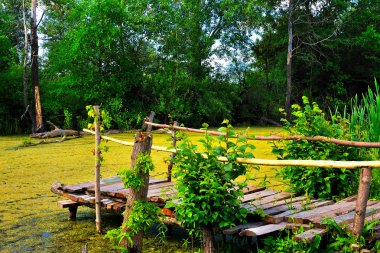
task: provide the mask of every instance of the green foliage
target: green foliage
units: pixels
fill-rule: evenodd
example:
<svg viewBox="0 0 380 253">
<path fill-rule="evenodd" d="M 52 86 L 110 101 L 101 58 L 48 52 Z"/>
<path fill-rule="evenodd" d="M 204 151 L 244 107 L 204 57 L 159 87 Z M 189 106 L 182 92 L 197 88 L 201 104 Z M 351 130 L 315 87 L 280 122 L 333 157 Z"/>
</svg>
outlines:
<svg viewBox="0 0 380 253">
<path fill-rule="evenodd" d="M 340 169 L 308 168 L 289 166 L 281 170 L 280 175 L 286 180 L 288 180 L 293 191 L 297 192 L 318 198 L 327 199 L 340 199 L 355 193 L 357 188 L 358 174 L 358 170 Z M 292 123 L 289 122 L 284 119 L 285 124 L 284 129 L 290 135 L 315 136 L 323 136 L 341 139 L 350 139 L 347 120 L 337 115 L 333 115 L 330 122 L 324 113 L 315 102 L 310 103 L 307 97 L 303 97 L 303 107 L 296 105 L 291 106 L 293 110 L 292 114 L 295 118 Z M 364 159 L 359 153 L 359 149 L 351 147 L 341 146 L 325 142 L 310 142 L 306 140 L 300 141 L 282 141 L 279 145 L 275 145 L 272 152 L 277 155 L 279 159 L 301 159 L 306 160 L 310 159 L 317 160 L 338 160 L 343 161 L 350 160 L 354 161 Z"/>
<path fill-rule="evenodd" d="M 294 235 L 300 234 L 304 232 L 302 225 L 298 230 L 294 232 L 285 229 L 285 236 L 281 234 L 276 237 L 269 236 L 263 240 L 264 245 L 258 249 L 258 253 L 272 252 L 285 253 L 295 252 L 314 253 L 321 252 L 321 238 L 318 234 L 310 245 L 307 243 L 302 241 L 298 242 L 294 240 Z"/>
<path fill-rule="evenodd" d="M 315 252 L 315 253 L 322 252 L 359 252 L 352 249 L 351 245 L 353 244 L 357 245 L 361 249 L 365 248 L 369 249 L 373 248 L 378 251 L 379 247 L 377 243 L 370 243 L 364 238 L 370 238 L 373 234 L 375 226 L 380 222 L 377 221 L 365 223 L 363 234 L 358 237 L 356 237 L 348 231 L 347 227 L 339 225 L 333 220 L 326 217 L 323 222 L 327 225 L 327 229 L 328 231 L 323 242 L 321 236 L 317 235 L 313 241 L 310 244 L 305 242 L 299 241 L 298 242 L 293 239 L 295 235 L 303 233 L 304 231 L 302 225 L 299 230 L 293 233 L 288 230 L 285 230 L 285 236 L 283 233 L 276 237 L 270 236 L 263 240 L 263 246 L 258 249 L 258 252 L 262 253 L 267 252 L 279 252 L 283 253 L 298 252 L 306 252 L 310 253 Z"/>
<path fill-rule="evenodd" d="M 64 129 L 72 129 L 72 124 L 73 116 L 71 112 L 66 108 L 64 110 L 64 117 L 65 115 L 64 124 Z"/>
<path fill-rule="evenodd" d="M 144 173 L 144 174 L 154 170 L 154 166 L 150 155 L 146 153 L 142 153 L 137 157 L 135 167 L 131 169 L 126 168 L 121 170 L 120 170 L 118 174 L 120 175 L 124 184 L 125 188 L 129 188 L 130 187 L 136 190 L 139 190 L 140 188 L 144 183 L 143 179 L 140 175 Z"/>
<path fill-rule="evenodd" d="M 204 137 L 198 141 L 201 145 L 201 149 L 198 145 L 192 143 L 187 135 L 181 135 L 182 140 L 178 147 L 178 151 L 174 159 L 176 167 L 174 176 L 177 181 L 178 200 L 180 204 L 179 206 L 169 202 L 168 207 L 175 207 L 177 218 L 189 232 L 192 236 L 199 228 L 225 228 L 233 226 L 236 222 L 244 220 L 247 214 L 246 209 L 240 208 L 241 198 L 243 196 L 242 189 L 247 185 L 244 183 L 238 183 L 234 182 L 240 175 L 244 175 L 247 169 L 246 166 L 236 162 L 236 158 L 241 157 L 252 158 L 253 154 L 249 151 L 255 148 L 252 144 L 247 143 L 247 139 L 243 137 L 231 140 L 236 134 L 227 119 L 222 123 L 226 125 L 217 130 L 225 135 L 214 137 L 206 133 Z M 226 156 L 228 161 L 224 162 L 217 161 L 219 156 Z"/>
<path fill-rule="evenodd" d="M 31 144 L 32 144 L 32 139 L 29 137 L 24 137 L 22 140 L 22 146 L 27 146 Z"/>
<path fill-rule="evenodd" d="M 375 79 L 375 87 L 374 92 L 369 86 L 367 92 L 363 94 L 361 99 L 359 101 L 358 95 L 351 99 L 351 112 L 348 116 L 350 130 L 352 134 L 352 139 L 355 140 L 373 142 L 380 142 L 380 98 L 379 87 Z M 376 151 L 378 149 L 372 149 Z"/>
<path fill-rule="evenodd" d="M 110 127 L 112 118 L 111 117 L 109 113 L 105 110 L 100 110 L 100 114 L 99 116 L 95 116 L 95 114 L 94 109 L 92 105 L 87 105 L 86 107 L 87 113 L 89 118 L 91 118 L 95 119 L 99 121 L 100 129 L 100 131 L 104 131 L 105 129 Z M 94 125 L 93 123 L 88 123 L 87 128 L 93 130 L 95 126 Z"/>
<path fill-rule="evenodd" d="M 146 230 L 156 223 L 161 223 L 160 226 L 166 226 L 160 221 L 159 217 L 161 214 L 161 209 L 157 206 L 146 201 L 138 200 L 134 202 L 127 220 L 121 227 L 107 232 L 106 238 L 109 238 L 115 247 L 122 252 L 129 252 L 126 248 L 119 246 L 123 240 L 128 240 L 129 244 L 133 247 L 132 237 L 136 235 L 140 231 L 146 232 Z M 143 173 L 147 173 L 155 168 L 154 167 L 150 155 L 146 153 L 140 153 L 136 160 L 136 163 L 133 169 L 123 169 L 119 171 L 119 174 L 122 178 L 125 188 L 129 188 L 130 187 L 137 191 L 145 183 L 140 175 Z M 161 238 L 159 235 L 158 240 L 162 245 L 164 234 L 160 232 Z M 122 232 L 124 228 L 128 232 Z"/>
<path fill-rule="evenodd" d="M 375 78 L 374 89 L 373 91 L 369 86 L 367 92 L 362 95 L 361 99 L 359 99 L 358 95 L 351 99 L 351 110 L 348 114 L 346 108 L 345 111 L 350 122 L 349 129 L 353 140 L 371 142 L 380 142 L 380 98 L 379 87 Z M 370 193 L 370 197 L 380 199 L 380 172 L 377 170 L 373 170 Z M 369 159 L 378 159 L 379 149 L 365 149 L 361 150 L 361 154 L 366 156 Z"/>
<path fill-rule="evenodd" d="M 351 233 L 350 233 L 345 225 L 339 225 L 333 220 L 327 218 L 323 220 L 327 225 L 328 232 L 328 237 L 327 252 L 358 252 L 353 250 L 351 246 L 352 244 L 356 244 L 361 248 L 369 248 L 377 245 L 372 245 L 365 239 L 373 237 L 374 229 L 380 222 L 377 220 L 370 222 L 365 222 L 363 232 L 361 236 L 355 236 Z"/>
<path fill-rule="evenodd" d="M 159 222 L 159 217 L 161 212 L 160 208 L 152 203 L 145 201 L 136 201 L 134 203 L 127 221 L 125 224 L 128 228 L 130 236 L 136 235 L 141 230 L 145 232 L 154 224 Z"/>
</svg>

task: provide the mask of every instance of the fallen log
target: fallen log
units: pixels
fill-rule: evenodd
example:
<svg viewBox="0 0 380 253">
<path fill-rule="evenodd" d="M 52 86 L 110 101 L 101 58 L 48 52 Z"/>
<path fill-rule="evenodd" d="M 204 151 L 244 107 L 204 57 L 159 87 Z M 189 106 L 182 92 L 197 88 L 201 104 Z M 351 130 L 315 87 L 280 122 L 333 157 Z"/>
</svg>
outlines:
<svg viewBox="0 0 380 253">
<path fill-rule="evenodd" d="M 51 122 L 49 121 L 46 122 L 55 128 L 54 129 L 50 131 L 38 133 L 31 134 L 30 137 L 33 138 L 37 138 L 41 139 L 52 138 L 70 136 L 81 136 L 87 134 L 87 133 L 81 131 L 73 130 L 68 130 L 62 129 L 57 126 Z"/>
</svg>

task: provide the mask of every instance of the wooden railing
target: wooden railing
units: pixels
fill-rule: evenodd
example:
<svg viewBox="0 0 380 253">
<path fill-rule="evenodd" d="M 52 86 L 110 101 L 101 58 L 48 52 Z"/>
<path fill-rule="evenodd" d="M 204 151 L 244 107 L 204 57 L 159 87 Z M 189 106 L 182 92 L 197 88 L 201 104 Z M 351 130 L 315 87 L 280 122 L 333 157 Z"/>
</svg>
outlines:
<svg viewBox="0 0 380 253">
<path fill-rule="evenodd" d="M 355 211 L 353 231 L 354 235 L 360 235 L 363 230 L 368 199 L 372 172 L 372 169 L 376 168 L 380 168 L 380 160 L 374 161 L 340 161 L 318 160 L 282 160 L 260 159 L 255 158 L 251 159 L 243 158 L 237 158 L 236 161 L 241 163 L 248 164 L 274 166 L 296 166 L 311 167 L 344 169 L 361 169 L 358 194 Z M 327 142 L 345 146 L 371 148 L 380 148 L 380 142 L 370 142 L 350 141 L 320 136 L 309 137 L 305 136 L 243 136 L 250 140 L 267 141 L 290 140 L 301 140 Z M 190 128 L 173 125 L 160 124 L 154 123 L 153 124 L 151 119 L 149 123 L 147 120 L 144 124 L 150 127 L 165 128 L 169 129 L 199 133 L 207 133 L 211 135 L 226 135 L 226 133 L 221 132 L 197 129 Z M 124 145 L 133 146 L 135 142 L 129 142 L 120 140 L 107 136 L 101 136 L 102 139 L 112 141 Z M 160 146 L 152 145 L 153 150 L 168 152 L 175 154 L 178 149 L 170 149 Z M 218 160 L 222 162 L 227 162 L 227 157 L 219 156 Z M 96 132 L 84 128 L 83 131 L 93 134 Z M 171 180 L 171 167 L 168 171 L 168 179 Z M 174 146 L 175 146 L 175 134 L 172 134 Z M 242 137 L 242 135 L 238 135 L 234 137 Z M 207 157 L 204 153 L 203 155 Z"/>
</svg>

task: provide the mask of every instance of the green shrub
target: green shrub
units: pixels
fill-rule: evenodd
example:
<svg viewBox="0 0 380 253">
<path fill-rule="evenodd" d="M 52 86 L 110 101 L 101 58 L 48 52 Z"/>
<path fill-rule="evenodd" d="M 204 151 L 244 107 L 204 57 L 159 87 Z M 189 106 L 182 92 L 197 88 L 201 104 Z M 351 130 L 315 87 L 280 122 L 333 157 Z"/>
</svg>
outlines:
<svg viewBox="0 0 380 253">
<path fill-rule="evenodd" d="M 178 151 L 175 158 L 175 162 L 176 168 L 174 176 L 177 180 L 177 188 L 179 205 L 172 204 L 167 206 L 176 208 L 176 219 L 188 230 L 190 235 L 197 233 L 199 229 L 206 230 L 222 229 L 234 226 L 238 222 L 244 221 L 247 213 L 246 209 L 240 207 L 241 201 L 243 194 L 242 189 L 247 185 L 244 183 L 238 183 L 234 182 L 238 177 L 246 173 L 247 166 L 235 161 L 237 157 L 253 158 L 253 154 L 249 151 L 255 147 L 251 144 L 248 144 L 245 137 L 234 139 L 229 138 L 236 135 L 227 121 L 223 122 L 228 126 L 219 128 L 220 132 L 226 133 L 226 136 L 222 136 L 214 137 L 206 133 L 204 138 L 199 140 L 201 148 L 191 142 L 187 135 L 180 136 L 182 140 L 178 147 Z M 217 161 L 219 156 L 223 156 L 227 157 L 228 161 L 224 162 Z"/>
<path fill-rule="evenodd" d="M 289 166 L 281 169 L 280 174 L 284 179 L 289 181 L 291 189 L 296 192 L 309 195 L 313 197 L 325 199 L 337 199 L 345 197 L 355 193 L 357 189 L 358 179 L 358 170 L 338 169 L 312 168 L 307 168 L 295 166 Z M 310 103 L 307 97 L 303 97 L 303 107 L 296 105 L 292 106 L 292 113 L 295 117 L 294 121 L 291 123 L 283 119 L 285 123 L 284 129 L 291 135 L 314 136 L 324 136 L 342 139 L 349 139 L 347 121 L 339 116 L 333 115 L 331 121 L 327 120 L 325 113 L 319 107 L 315 102 Z M 342 161 L 351 160 L 360 160 L 359 151 L 357 148 L 336 145 L 332 143 L 322 142 L 310 142 L 305 139 L 300 141 L 283 141 L 273 148 L 273 153 L 277 155 L 279 159 L 328 160 L 338 160 Z"/>
</svg>

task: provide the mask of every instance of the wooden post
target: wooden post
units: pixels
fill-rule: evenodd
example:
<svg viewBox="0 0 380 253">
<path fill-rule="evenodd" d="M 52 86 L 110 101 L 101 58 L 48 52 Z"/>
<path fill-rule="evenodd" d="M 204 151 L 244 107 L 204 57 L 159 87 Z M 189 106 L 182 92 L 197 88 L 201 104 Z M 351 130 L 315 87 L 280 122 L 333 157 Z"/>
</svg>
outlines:
<svg viewBox="0 0 380 253">
<path fill-rule="evenodd" d="M 147 196 L 149 185 L 149 171 L 145 172 L 139 171 L 138 176 L 143 179 L 143 185 L 137 190 L 130 188 L 130 190 L 127 199 L 126 209 L 124 213 L 124 218 L 122 228 L 122 232 L 125 233 L 129 231 L 129 229 L 126 225 L 135 201 L 147 201 Z M 134 144 L 132 153 L 131 158 L 131 169 L 134 169 L 136 162 L 137 157 L 142 153 L 146 153 L 150 155 L 151 151 L 152 144 L 152 140 L 151 125 L 150 127 L 149 132 L 137 132 L 135 136 Z M 120 245 L 124 247 L 131 253 L 138 253 L 142 252 L 143 240 L 143 232 L 141 229 L 136 235 L 132 236 L 132 244 L 128 239 L 124 238 L 121 242 Z M 154 112 L 150 113 L 149 121 L 153 123 Z M 143 128 L 147 125 L 143 124 Z"/>
<path fill-rule="evenodd" d="M 138 175 L 142 178 L 144 182 L 142 186 L 137 190 L 130 188 L 130 191 L 128 195 L 125 213 L 123 222 L 122 231 L 124 233 L 129 231 L 129 228 L 125 225 L 127 222 L 135 201 L 139 200 L 142 201 L 146 201 L 149 183 L 149 171 L 146 173 L 139 172 Z M 152 142 L 152 134 L 149 132 L 137 132 L 135 136 L 135 144 L 133 148 L 131 159 L 132 160 L 131 169 L 135 168 L 136 159 L 140 153 L 146 153 L 150 154 L 151 150 Z M 126 247 L 130 253 L 138 252 L 142 252 L 143 236 L 143 231 L 141 230 L 134 236 L 132 236 L 133 246 L 126 238 L 121 242 L 121 246 Z"/>
<path fill-rule="evenodd" d="M 168 167 L 168 172 L 167 176 L 168 178 L 168 182 L 171 182 L 172 180 L 172 174 L 173 160 L 174 156 L 175 158 L 175 153 L 171 153 L 171 156 Z M 172 147 L 175 148 L 176 148 L 176 142 L 177 140 L 176 135 L 176 131 L 173 127 L 172 132 Z M 175 121 L 173 124 L 173 126 L 178 126 L 178 122 Z"/>
<path fill-rule="evenodd" d="M 149 118 L 149 122 L 153 123 L 154 118 L 155 114 L 155 113 L 156 112 L 152 111 L 151 110 Z M 151 132 L 152 130 L 152 125 L 148 125 L 147 130 L 147 131 Z"/>
<path fill-rule="evenodd" d="M 369 195 L 370 185 L 371 180 L 372 168 L 362 168 L 361 170 L 357 201 L 356 204 L 354 219 L 353 232 L 354 235 L 358 236 L 362 234 L 364 226 L 367 203 Z"/>
<path fill-rule="evenodd" d="M 100 130 L 100 115 L 99 106 L 93 106 L 94 112 L 95 137 L 95 146 L 94 150 L 95 156 L 95 200 L 96 222 L 96 229 L 98 233 L 101 233 L 101 208 L 100 187 L 100 170 L 101 162 L 100 151 L 99 147 L 101 139 Z"/>
</svg>

